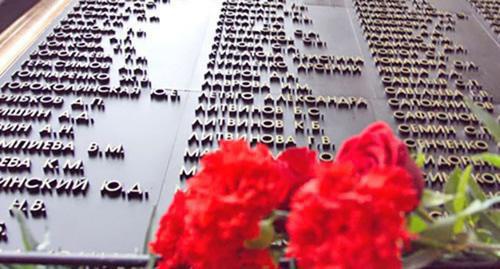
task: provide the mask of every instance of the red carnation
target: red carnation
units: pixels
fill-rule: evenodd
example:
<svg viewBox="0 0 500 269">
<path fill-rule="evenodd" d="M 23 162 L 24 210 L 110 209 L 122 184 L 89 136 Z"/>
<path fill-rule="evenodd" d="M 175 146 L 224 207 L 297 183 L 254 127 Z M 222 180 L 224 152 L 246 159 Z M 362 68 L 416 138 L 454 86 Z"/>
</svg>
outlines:
<svg viewBox="0 0 500 269">
<path fill-rule="evenodd" d="M 373 197 L 374 203 L 391 203 L 395 211 L 406 212 L 412 211 L 419 204 L 419 198 L 413 185 L 411 175 L 405 170 L 396 166 L 389 167 L 378 167 L 373 169 L 366 174 L 362 176 L 356 190 L 359 193 L 363 195 L 369 195 Z"/>
<path fill-rule="evenodd" d="M 419 198 L 423 190 L 424 184 L 422 173 L 416 166 L 409 153 L 405 144 L 394 135 L 390 127 L 385 122 L 376 122 L 367 127 L 362 133 L 347 140 L 343 143 L 336 157 L 336 162 L 348 162 L 352 163 L 356 166 L 356 170 L 361 174 L 366 173 L 374 167 L 385 166 L 398 166 L 404 168 L 407 172 L 411 174 L 411 180 Z"/>
<path fill-rule="evenodd" d="M 305 147 L 300 148 L 291 148 L 286 150 L 282 152 L 277 156 L 277 160 L 284 166 L 282 170 L 284 172 L 284 176 L 287 180 L 290 186 L 288 195 L 284 202 L 280 208 L 285 209 L 289 209 L 289 202 L 295 191 L 315 176 L 316 167 L 318 163 L 315 152 Z"/>
<path fill-rule="evenodd" d="M 186 203 L 185 230 L 183 238 L 183 248 L 188 256 L 193 267 L 206 269 L 215 268 L 276 268 L 268 249 L 246 249 L 243 242 L 259 237 L 259 222 L 267 217 L 278 207 L 285 197 L 288 191 L 288 185 L 283 176 L 282 167 L 273 157 L 267 147 L 259 145 L 252 149 L 243 141 L 221 141 L 219 150 L 205 156 L 201 161 L 202 170 L 189 180 L 186 193 Z"/>
<path fill-rule="evenodd" d="M 287 229 L 290 237 L 288 255 L 297 259 L 300 268 L 401 268 L 400 258 L 403 244 L 408 238 L 404 223 L 404 217 L 398 205 L 393 202 L 394 196 L 391 185 L 398 171 L 378 171 L 374 174 L 369 174 L 362 179 L 351 164 L 323 164 L 317 178 L 306 183 L 296 194 L 291 203 L 291 211 L 287 225 Z M 392 189 L 386 193 L 382 190 L 386 184 Z M 390 178 L 377 178 L 385 176 Z"/>
<path fill-rule="evenodd" d="M 150 244 L 151 251 L 162 256 L 162 258 L 158 264 L 158 268 L 165 269 L 180 269 L 189 268 L 189 264 L 181 249 L 181 241 L 183 234 L 185 225 L 184 220 L 184 215 L 186 214 L 185 207 L 185 194 L 179 190 L 175 195 L 173 200 L 166 214 L 161 218 L 159 228 L 156 234 L 156 240 Z"/>
</svg>

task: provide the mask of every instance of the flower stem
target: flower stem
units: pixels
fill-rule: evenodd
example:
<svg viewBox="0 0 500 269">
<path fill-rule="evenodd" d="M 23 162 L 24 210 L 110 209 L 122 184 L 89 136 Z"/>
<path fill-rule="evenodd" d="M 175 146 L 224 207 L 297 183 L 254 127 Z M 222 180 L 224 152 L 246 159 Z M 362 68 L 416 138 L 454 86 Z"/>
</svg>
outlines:
<svg viewBox="0 0 500 269">
<path fill-rule="evenodd" d="M 476 242 L 472 243 L 468 243 L 467 246 L 467 247 L 481 250 L 496 251 L 500 251 L 500 245 L 496 244 L 487 244 Z"/>
<path fill-rule="evenodd" d="M 420 244 L 432 247 L 432 248 L 436 248 L 445 250 L 451 252 L 455 251 L 455 248 L 454 248 L 448 244 L 442 243 L 438 241 L 431 239 L 423 237 L 421 237 L 417 239 L 414 241 Z"/>
<path fill-rule="evenodd" d="M 417 215 L 418 215 L 423 218 L 426 222 L 431 223 L 435 222 L 433 218 L 429 216 L 428 212 L 421 207 L 419 205 L 416 210 Z"/>
</svg>

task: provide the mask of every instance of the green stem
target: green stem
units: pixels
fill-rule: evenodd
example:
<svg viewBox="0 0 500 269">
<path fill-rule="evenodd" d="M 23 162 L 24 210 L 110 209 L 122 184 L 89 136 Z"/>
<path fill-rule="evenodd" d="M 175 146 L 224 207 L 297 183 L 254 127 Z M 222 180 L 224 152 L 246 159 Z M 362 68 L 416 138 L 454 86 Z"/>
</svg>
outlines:
<svg viewBox="0 0 500 269">
<path fill-rule="evenodd" d="M 477 243 L 469 243 L 466 245 L 467 247 L 481 250 L 496 251 L 500 251 L 500 245 L 496 244 L 487 244 L 481 243 L 475 242 Z"/>
<path fill-rule="evenodd" d="M 421 207 L 419 205 L 416 210 L 417 215 L 418 215 L 423 218 L 426 222 L 430 223 L 434 223 L 434 219 L 429 216 L 428 212 Z"/>
<path fill-rule="evenodd" d="M 427 246 L 434 248 L 441 249 L 445 250 L 449 252 L 457 252 L 462 251 L 468 249 L 473 249 L 489 251 L 491 252 L 500 251 L 500 245 L 496 244 L 490 244 L 478 243 L 478 242 L 462 244 L 444 243 L 439 242 L 429 238 L 421 237 L 417 239 L 416 238 L 415 242 Z"/>
<path fill-rule="evenodd" d="M 415 241 L 420 244 L 434 248 L 441 249 L 451 252 L 455 251 L 455 248 L 454 248 L 448 244 L 442 243 L 438 241 L 435 241 L 435 240 L 423 237 L 421 237 L 413 241 Z"/>
</svg>

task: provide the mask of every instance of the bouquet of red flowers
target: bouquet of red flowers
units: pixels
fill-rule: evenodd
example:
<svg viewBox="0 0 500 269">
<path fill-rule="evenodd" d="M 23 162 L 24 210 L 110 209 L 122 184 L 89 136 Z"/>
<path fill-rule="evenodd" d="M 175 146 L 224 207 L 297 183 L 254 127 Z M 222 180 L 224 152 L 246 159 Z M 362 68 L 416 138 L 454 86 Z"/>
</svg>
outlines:
<svg viewBox="0 0 500 269">
<path fill-rule="evenodd" d="M 380 122 L 371 125 L 360 134 L 345 141 L 338 152 L 334 162 L 318 162 L 314 152 L 306 148 L 289 148 L 275 157 L 264 144 L 252 148 L 244 141 L 220 141 L 220 149 L 206 155 L 201 161 L 202 169 L 188 181 L 185 190 L 177 192 L 169 209 L 162 218 L 154 241 L 150 245 L 151 251 L 161 256 L 158 266 L 162 268 L 192 268 L 196 269 L 243 268 L 277 268 L 280 260 L 288 258 L 294 261 L 299 268 L 401 268 L 403 263 L 403 251 L 412 245 L 418 262 L 429 262 L 450 252 L 457 246 L 457 237 L 468 231 L 464 221 L 469 217 L 491 206 L 495 201 L 483 199 L 481 205 L 469 210 L 464 203 L 455 215 L 436 221 L 425 214 L 425 207 L 435 207 L 459 198 L 450 195 L 424 190 L 424 181 L 421 171 L 411 157 L 404 143 L 395 136 L 387 124 Z M 449 248 L 447 252 L 432 240 L 435 233 L 445 230 L 455 230 L 449 237 L 437 242 Z M 460 183 L 463 174 L 457 173 L 455 181 Z M 473 246 L 471 241 L 467 241 L 467 248 Z M 416 258 L 409 255 L 409 261 Z M 422 253 L 430 249 L 434 252 Z"/>
</svg>

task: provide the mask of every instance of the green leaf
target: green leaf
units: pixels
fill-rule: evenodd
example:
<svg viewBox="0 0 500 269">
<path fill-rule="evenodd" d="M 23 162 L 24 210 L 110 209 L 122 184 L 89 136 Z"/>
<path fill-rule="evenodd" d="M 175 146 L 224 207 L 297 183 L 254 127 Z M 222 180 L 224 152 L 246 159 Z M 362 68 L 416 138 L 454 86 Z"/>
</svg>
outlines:
<svg viewBox="0 0 500 269">
<path fill-rule="evenodd" d="M 419 233 L 423 231 L 427 228 L 427 224 L 421 217 L 414 213 L 409 216 L 408 223 L 408 228 L 411 233 Z"/>
<path fill-rule="evenodd" d="M 454 229 L 453 228 L 458 219 L 463 219 L 466 217 L 483 212 L 491 207 L 495 204 L 500 202 L 500 197 L 494 197 L 489 199 L 482 202 L 478 200 L 473 201 L 467 208 L 456 214 L 441 218 L 437 220 L 421 233 L 422 237 L 430 238 L 435 241 L 438 241 L 442 243 L 448 242 L 453 239 L 454 234 L 453 233 Z"/>
<path fill-rule="evenodd" d="M 457 188 L 455 199 L 453 201 L 453 208 L 455 213 L 461 212 L 466 206 L 468 202 L 468 198 L 466 194 L 469 180 L 471 176 L 472 170 L 472 165 L 468 165 L 461 175 L 458 183 Z M 456 234 L 462 232 L 464 227 L 464 219 L 461 217 L 457 219 L 454 228 L 454 233 Z"/>
<path fill-rule="evenodd" d="M 476 229 L 480 229 L 484 228 L 486 230 L 491 234 L 494 241 L 500 241 L 500 213 L 497 209 L 496 211 L 483 212 L 478 215 L 478 220 Z M 469 185 L 473 198 L 482 201 L 486 201 L 487 197 L 483 190 L 475 180 L 470 180 Z M 485 236 L 477 236 L 483 240 L 481 241 L 485 242 Z"/>
<path fill-rule="evenodd" d="M 13 210 L 13 211 L 20 228 L 23 245 L 26 251 L 34 251 L 37 247 L 39 245 L 32 234 L 26 223 L 25 218 L 23 214 L 20 210 L 16 209 Z"/>
<path fill-rule="evenodd" d="M 445 203 L 453 200 L 455 196 L 450 194 L 446 194 L 442 192 L 430 190 L 431 189 L 425 189 L 423 193 L 422 201 L 422 205 L 427 208 L 439 206 Z"/>
<path fill-rule="evenodd" d="M 500 242 L 500 212 L 497 210 L 489 210 L 491 211 L 482 212 L 477 215 L 479 219 L 476 225 L 476 230 L 483 230 L 483 234 L 487 233 L 491 234 L 492 238 L 492 240 L 488 241 L 482 241 L 486 243 L 496 242 Z"/>
<path fill-rule="evenodd" d="M 500 126 L 492 116 L 487 112 L 478 106 L 470 99 L 466 97 L 464 97 L 464 102 L 468 105 L 470 109 L 478 118 L 485 126 L 494 138 L 497 143 L 500 143 Z"/>
<path fill-rule="evenodd" d="M 500 168 L 500 155 L 491 153 L 484 153 L 480 154 L 472 156 L 472 159 L 475 160 L 481 160 L 486 162 L 496 167 L 496 168 Z"/>
<path fill-rule="evenodd" d="M 154 205 L 151 212 L 147 228 L 144 239 L 143 248 L 143 254 L 148 254 L 149 252 L 149 248 L 148 248 L 151 237 L 153 232 L 154 220 L 156 215 L 157 209 L 157 205 Z"/>
<path fill-rule="evenodd" d="M 500 195 L 489 199 L 482 202 L 478 200 L 473 201 L 467 208 L 460 212 L 454 215 L 450 215 L 446 217 L 439 219 L 432 225 L 428 229 L 428 230 L 437 228 L 455 223 L 457 219 L 473 215 L 479 213 L 483 212 L 491 207 L 495 204 L 500 202 Z"/>
<path fill-rule="evenodd" d="M 459 168 L 455 168 L 451 174 L 449 176 L 443 188 L 444 189 L 444 193 L 450 195 L 456 195 L 459 180 L 462 173 L 460 169 Z M 453 200 L 445 203 L 445 209 L 451 213 L 454 212 L 453 204 Z"/>
<path fill-rule="evenodd" d="M 499 241 L 500 239 L 500 223 L 498 222 L 494 219 L 494 215 L 489 212 L 483 212 L 478 214 L 479 215 L 479 219 L 477 225 L 479 226 L 475 229 L 483 229 L 488 231 L 492 236 L 494 241 Z"/>
<path fill-rule="evenodd" d="M 419 149 L 416 156 L 415 161 L 416 164 L 418 168 L 424 168 L 425 162 L 425 156 L 420 149 Z"/>
<path fill-rule="evenodd" d="M 440 258 L 443 254 L 443 252 L 437 249 L 424 249 L 416 251 L 409 256 L 403 258 L 403 268 L 408 269 L 416 269 L 423 268 Z"/>
<path fill-rule="evenodd" d="M 488 209 L 497 203 L 500 203 L 500 196 L 496 196 L 486 200 L 481 202 L 482 201 L 475 200 L 472 204 L 471 202 L 470 206 L 458 214 L 456 215 L 459 216 L 467 216 L 479 213 L 484 211 Z"/>
<path fill-rule="evenodd" d="M 458 182 L 455 195 L 455 199 L 453 201 L 453 208 L 455 213 L 461 212 L 465 207 L 467 203 L 467 198 L 466 194 L 469 180 L 471 176 L 472 168 L 472 166 L 468 165 L 461 175 Z"/>
<path fill-rule="evenodd" d="M 487 197 L 483 190 L 479 185 L 476 180 L 472 179 L 473 180 L 469 180 L 469 187 L 472 193 L 472 195 L 474 199 L 479 199 L 480 201 L 484 201 L 488 198 Z"/>
<path fill-rule="evenodd" d="M 475 235 L 479 241 L 486 243 L 490 243 L 493 242 L 493 234 L 488 230 L 480 228 L 476 228 L 474 231 Z"/>
<path fill-rule="evenodd" d="M 500 225 L 500 210 L 496 209 L 497 210 L 492 210 L 487 212 L 490 217 L 491 217 L 494 222 Z"/>
</svg>

